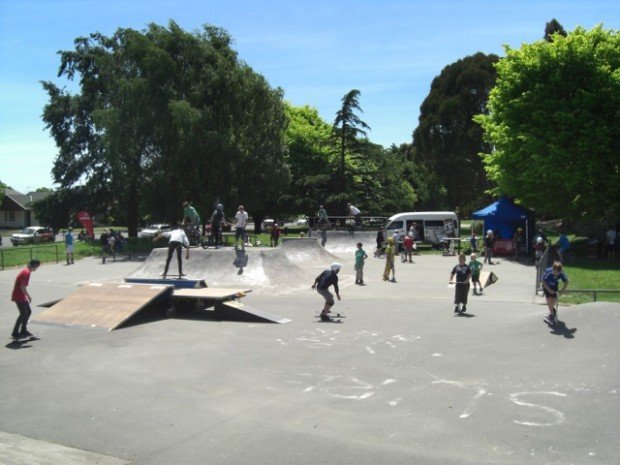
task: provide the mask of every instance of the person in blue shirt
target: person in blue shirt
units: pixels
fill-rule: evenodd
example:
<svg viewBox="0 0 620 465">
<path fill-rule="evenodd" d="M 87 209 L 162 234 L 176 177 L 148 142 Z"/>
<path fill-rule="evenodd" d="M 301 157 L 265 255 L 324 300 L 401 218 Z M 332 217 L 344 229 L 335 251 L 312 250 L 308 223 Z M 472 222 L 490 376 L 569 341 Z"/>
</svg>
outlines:
<svg viewBox="0 0 620 465">
<path fill-rule="evenodd" d="M 341 268 L 340 263 L 332 263 L 330 269 L 324 271 L 318 276 L 316 278 L 312 286 L 312 289 L 317 289 L 317 292 L 322 295 L 325 301 L 324 307 L 320 315 L 322 321 L 331 321 L 329 315 L 331 307 L 335 304 L 333 296 L 329 290 L 329 286 L 333 286 L 338 300 L 341 300 L 338 284 L 338 274 Z"/>
<path fill-rule="evenodd" d="M 65 235 L 66 257 L 67 265 L 74 264 L 74 236 L 73 238 L 72 228 L 68 228 L 68 229 Z"/>
<path fill-rule="evenodd" d="M 564 263 L 564 254 L 570 247 L 570 242 L 568 238 L 564 233 L 560 233 L 559 239 L 558 240 L 556 244 L 555 244 L 557 248 L 557 253 L 560 262 Z"/>
<path fill-rule="evenodd" d="M 558 293 L 562 293 L 567 288 L 569 281 L 567 276 L 563 271 L 561 261 L 555 261 L 551 267 L 546 269 L 542 277 L 541 281 L 543 292 L 546 298 L 549 314 L 546 320 L 551 326 L 555 325 L 557 319 L 556 310 L 557 299 Z M 563 281 L 563 288 L 559 291 L 559 280 Z"/>
</svg>

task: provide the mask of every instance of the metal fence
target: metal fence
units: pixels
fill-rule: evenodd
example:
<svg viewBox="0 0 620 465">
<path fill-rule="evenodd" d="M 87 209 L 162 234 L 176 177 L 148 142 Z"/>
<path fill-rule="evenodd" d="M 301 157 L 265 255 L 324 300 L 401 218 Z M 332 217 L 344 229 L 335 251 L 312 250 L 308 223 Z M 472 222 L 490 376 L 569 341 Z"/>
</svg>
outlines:
<svg viewBox="0 0 620 465">
<path fill-rule="evenodd" d="M 60 260 L 60 252 L 58 244 L 51 244 L 53 245 L 35 246 L 28 247 L 24 246 L 20 246 L 11 248 L 0 248 L 0 270 L 4 270 L 8 266 L 7 263 L 18 265 L 24 265 L 35 257 L 43 262 L 54 261 L 46 259 L 52 257 L 58 263 Z M 24 259 L 20 259 L 22 255 Z"/>
</svg>

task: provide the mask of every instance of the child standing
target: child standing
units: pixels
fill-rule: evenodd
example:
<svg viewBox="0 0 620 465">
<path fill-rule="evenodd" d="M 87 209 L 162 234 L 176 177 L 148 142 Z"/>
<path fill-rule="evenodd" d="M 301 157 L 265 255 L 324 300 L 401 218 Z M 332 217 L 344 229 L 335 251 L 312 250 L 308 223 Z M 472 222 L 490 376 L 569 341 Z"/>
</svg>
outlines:
<svg viewBox="0 0 620 465">
<path fill-rule="evenodd" d="M 364 285 L 363 278 L 363 273 L 364 261 L 368 257 L 365 251 L 363 250 L 361 241 L 357 245 L 357 249 L 355 253 L 355 265 L 354 267 L 356 271 L 356 279 L 355 284 Z"/>
<path fill-rule="evenodd" d="M 478 294 L 477 289 L 477 285 L 479 288 L 479 294 L 482 294 L 483 290 L 480 281 L 480 273 L 483 267 L 483 264 L 477 260 L 477 254 L 473 252 L 470 256 L 470 261 L 469 266 L 471 270 L 471 280 L 473 287 L 473 294 L 476 295 Z"/>
<path fill-rule="evenodd" d="M 466 263 L 466 257 L 462 253 L 459 257 L 459 263 L 452 270 L 450 277 L 450 283 L 452 283 L 455 276 L 456 276 L 455 296 L 454 299 L 455 306 L 454 313 L 461 315 L 465 313 L 470 285 L 469 283 L 471 276 L 471 268 Z"/>
<path fill-rule="evenodd" d="M 394 240 L 392 236 L 387 239 L 387 245 L 385 251 L 385 256 L 386 262 L 383 277 L 384 282 L 389 280 L 390 269 L 392 273 L 392 282 L 395 282 L 395 266 L 394 262 L 395 252 Z"/>
</svg>

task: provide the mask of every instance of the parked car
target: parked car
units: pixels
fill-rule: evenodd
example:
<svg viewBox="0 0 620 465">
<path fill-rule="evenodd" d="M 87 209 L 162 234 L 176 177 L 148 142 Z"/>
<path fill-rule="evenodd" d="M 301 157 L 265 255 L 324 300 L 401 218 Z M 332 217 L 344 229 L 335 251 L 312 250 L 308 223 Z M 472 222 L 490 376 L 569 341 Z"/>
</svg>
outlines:
<svg viewBox="0 0 620 465">
<path fill-rule="evenodd" d="M 54 242 L 55 238 L 54 232 L 49 228 L 34 226 L 23 229 L 20 233 L 13 234 L 10 239 L 11 243 L 15 246 L 45 242 Z"/>
<path fill-rule="evenodd" d="M 138 237 L 147 238 L 151 238 L 151 239 L 160 234 L 164 234 L 171 231 L 171 226 L 168 224 L 152 224 L 138 232 Z"/>
</svg>

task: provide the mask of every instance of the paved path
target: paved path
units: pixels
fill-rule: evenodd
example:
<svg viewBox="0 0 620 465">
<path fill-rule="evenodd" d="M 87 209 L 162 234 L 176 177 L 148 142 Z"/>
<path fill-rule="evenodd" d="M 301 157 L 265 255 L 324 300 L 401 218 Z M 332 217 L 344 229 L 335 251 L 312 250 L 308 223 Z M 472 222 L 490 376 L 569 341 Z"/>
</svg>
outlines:
<svg viewBox="0 0 620 465">
<path fill-rule="evenodd" d="M 500 279 L 481 296 L 470 296 L 469 317 L 452 317 L 452 290 L 446 286 L 455 257 L 417 256 L 415 264 L 397 264 L 397 284 L 380 280 L 383 262 L 370 256 L 365 271 L 366 286 L 354 285 L 353 253 L 342 256 L 341 300 L 334 309 L 348 314 L 343 324 L 320 323 L 312 316 L 321 308 L 321 297 L 309 289 L 311 282 L 282 282 L 266 291 L 256 288 L 246 302 L 294 321 L 284 325 L 235 323 L 180 319 L 161 320 L 130 326 L 113 332 L 32 324 L 31 328 L 43 338 L 16 350 L 0 349 L 0 432 L 0 463 L 58 464 L 47 450 L 56 445 L 100 454 L 108 460 L 146 465 L 193 464 L 423 464 L 615 464 L 620 454 L 616 433 L 620 414 L 618 304 L 597 303 L 562 309 L 560 315 L 565 324 L 553 333 L 541 321 L 545 308 L 533 300 L 533 268 L 505 261 L 492 268 Z M 65 296 L 81 282 L 93 280 L 117 281 L 137 269 L 139 262 L 101 263 L 87 258 L 73 266 L 45 265 L 32 276 L 30 288 L 37 304 Z M 7 338 L 17 312 L 7 298 L 17 269 L 0 272 L 0 330 Z M 16 447 L 18 440 L 29 440 L 30 462 L 22 461 Z"/>
</svg>

